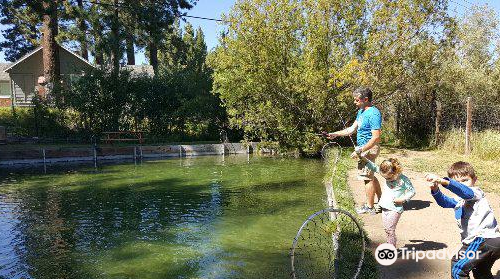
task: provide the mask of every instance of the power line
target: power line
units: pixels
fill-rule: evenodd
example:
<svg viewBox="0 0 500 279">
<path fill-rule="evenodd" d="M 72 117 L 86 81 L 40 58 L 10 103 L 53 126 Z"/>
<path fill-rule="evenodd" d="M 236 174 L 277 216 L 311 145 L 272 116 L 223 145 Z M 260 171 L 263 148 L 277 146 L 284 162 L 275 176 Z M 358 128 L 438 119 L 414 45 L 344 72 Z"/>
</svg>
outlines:
<svg viewBox="0 0 500 279">
<path fill-rule="evenodd" d="M 193 16 L 185 15 L 181 15 L 181 17 L 185 17 L 199 19 L 209 20 L 213 21 L 222 22 L 227 22 L 225 21 L 220 19 L 216 19 L 203 17 Z"/>
<path fill-rule="evenodd" d="M 115 4 L 98 2 L 90 0 L 83 0 L 84 3 L 91 4 L 105 6 L 111 7 L 119 9 L 130 9 L 130 6 L 123 5 L 123 3 L 119 3 Z M 181 18 L 192 18 L 206 20 L 220 22 L 226 22 L 225 20 L 205 17 L 186 15 L 188 14 L 174 14 L 174 17 Z"/>
</svg>

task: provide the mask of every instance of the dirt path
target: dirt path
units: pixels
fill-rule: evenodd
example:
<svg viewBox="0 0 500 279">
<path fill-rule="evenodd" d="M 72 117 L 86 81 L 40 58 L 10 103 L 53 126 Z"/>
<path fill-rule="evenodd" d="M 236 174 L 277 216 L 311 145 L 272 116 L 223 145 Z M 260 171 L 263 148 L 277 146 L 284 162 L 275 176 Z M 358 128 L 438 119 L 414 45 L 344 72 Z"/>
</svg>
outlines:
<svg viewBox="0 0 500 279">
<path fill-rule="evenodd" d="M 398 247 L 406 247 L 410 249 L 414 248 L 419 251 L 436 251 L 443 250 L 456 252 L 460 246 L 460 237 L 452 209 L 443 209 L 436 204 L 429 192 L 422 175 L 406 167 L 404 172 L 411 180 L 416 188 L 417 194 L 407 206 L 397 226 Z M 450 278 L 450 260 L 423 260 L 419 261 L 398 259 L 395 264 L 387 267 L 379 266 L 381 278 L 430 279 L 440 278 L 445 279 Z M 369 247 L 373 252 L 378 245 L 385 242 L 385 233 L 382 226 L 381 215 L 361 215 L 366 230 L 372 242 Z M 365 201 L 364 186 L 363 182 L 356 180 L 356 171 L 349 171 L 349 184 L 355 197 L 357 207 Z M 497 194 L 487 193 L 487 198 L 494 210 L 498 220 L 500 220 L 500 198 Z M 497 261 L 492 270 L 496 277 L 500 279 L 500 261 Z M 397 154 L 390 154 L 395 157 L 400 158 Z M 379 181 L 385 181 L 379 175 Z M 401 156 L 408 158 L 408 153 Z M 405 164 L 405 159 L 401 159 L 402 163 Z"/>
</svg>

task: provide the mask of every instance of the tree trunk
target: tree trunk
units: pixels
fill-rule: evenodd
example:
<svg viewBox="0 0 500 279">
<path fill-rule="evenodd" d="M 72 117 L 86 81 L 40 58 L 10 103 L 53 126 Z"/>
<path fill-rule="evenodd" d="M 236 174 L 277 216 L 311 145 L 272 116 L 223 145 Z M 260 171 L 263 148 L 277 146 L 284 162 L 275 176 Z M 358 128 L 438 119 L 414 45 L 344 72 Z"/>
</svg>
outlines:
<svg viewBox="0 0 500 279">
<path fill-rule="evenodd" d="M 126 46 L 127 60 L 127 64 L 130 65 L 135 65 L 135 58 L 134 41 L 133 36 L 129 34 L 126 39 Z"/>
<path fill-rule="evenodd" d="M 84 16 L 83 15 L 83 8 L 84 10 L 83 4 L 83 0 L 77 0 L 77 4 L 80 10 L 80 12 L 77 19 L 76 18 L 78 28 L 82 34 L 82 36 L 80 39 L 80 49 L 82 58 L 83 58 L 88 61 L 88 53 L 87 32 L 87 27 Z"/>
<path fill-rule="evenodd" d="M 101 49 L 96 49 L 95 52 L 95 64 L 100 65 L 98 66 L 103 66 L 103 64 L 104 58 L 103 53 Z"/>
<path fill-rule="evenodd" d="M 104 60 L 103 49 L 103 45 L 102 41 L 103 35 L 103 28 L 101 23 L 98 19 L 97 21 L 93 21 L 91 22 L 92 34 L 94 38 L 94 59 L 95 64 L 101 66 L 99 67 L 103 67 Z M 99 13 L 100 5 L 100 0 L 95 0 L 92 7 L 92 12 L 96 12 Z"/>
<path fill-rule="evenodd" d="M 158 70 L 158 56 L 157 58 L 158 52 L 157 45 L 154 43 L 152 37 L 151 40 L 148 45 L 149 55 L 150 65 L 152 65 L 155 75 L 157 74 Z"/>
<path fill-rule="evenodd" d="M 60 73 L 59 49 L 55 39 L 58 33 L 58 21 L 57 14 L 58 0 L 44 0 L 43 3 L 44 14 L 43 15 L 43 43 L 42 41 L 43 49 L 43 60 L 44 76 L 47 82 L 51 84 L 55 89 L 59 87 Z"/>
<path fill-rule="evenodd" d="M 112 43 L 111 56 L 111 61 L 113 68 L 113 72 L 118 72 L 119 68 L 120 56 L 120 41 L 119 36 L 118 7 L 118 0 L 114 0 L 114 16 L 112 22 L 111 30 L 112 38 L 111 45 Z"/>
</svg>

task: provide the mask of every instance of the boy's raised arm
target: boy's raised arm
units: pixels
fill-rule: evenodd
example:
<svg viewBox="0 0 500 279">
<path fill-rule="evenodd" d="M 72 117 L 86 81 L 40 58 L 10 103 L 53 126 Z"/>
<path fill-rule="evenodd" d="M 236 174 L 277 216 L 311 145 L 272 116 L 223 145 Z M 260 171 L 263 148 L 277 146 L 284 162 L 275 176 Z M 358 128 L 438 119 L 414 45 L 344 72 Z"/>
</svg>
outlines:
<svg viewBox="0 0 500 279">
<path fill-rule="evenodd" d="M 473 190 L 465 185 L 455 180 L 448 178 L 444 178 L 445 181 L 446 179 L 449 183 L 449 185 L 445 187 L 461 198 L 467 200 L 471 200 L 475 198 L 475 196 Z"/>
<path fill-rule="evenodd" d="M 455 180 L 448 178 L 442 178 L 434 174 L 427 174 L 426 176 L 426 180 L 430 182 L 437 183 L 441 184 L 442 185 L 461 198 L 467 200 L 471 200 L 475 198 L 475 196 L 473 190 L 465 185 Z"/>
<path fill-rule="evenodd" d="M 438 205 L 444 208 L 453 208 L 456 206 L 457 202 L 456 200 L 445 195 L 437 188 L 437 190 L 431 190 L 431 193 L 433 197 Z"/>
</svg>

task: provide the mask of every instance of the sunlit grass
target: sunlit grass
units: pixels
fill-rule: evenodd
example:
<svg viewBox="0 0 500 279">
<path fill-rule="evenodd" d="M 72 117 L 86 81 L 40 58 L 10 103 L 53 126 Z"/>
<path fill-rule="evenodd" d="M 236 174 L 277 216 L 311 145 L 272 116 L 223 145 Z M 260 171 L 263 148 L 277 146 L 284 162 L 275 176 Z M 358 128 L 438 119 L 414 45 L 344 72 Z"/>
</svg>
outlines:
<svg viewBox="0 0 500 279">
<path fill-rule="evenodd" d="M 409 168 L 421 173 L 423 175 L 428 172 L 436 173 L 442 176 L 446 176 L 448 168 L 455 162 L 460 161 L 465 161 L 472 164 L 478 177 L 477 185 L 486 191 L 500 194 L 500 161 L 499 157 L 500 147 L 500 139 L 496 138 L 500 136 L 500 132 L 488 131 L 473 134 L 472 147 L 473 147 L 471 155 L 464 155 L 465 150 L 464 146 L 465 138 L 461 131 L 457 130 L 449 133 L 445 141 L 436 149 L 424 151 L 414 151 L 399 149 L 382 148 L 381 157 L 397 156 L 396 157 L 404 160 L 403 168 Z"/>
<path fill-rule="evenodd" d="M 500 152 L 500 131 L 488 130 L 478 132 L 473 132 L 471 135 L 471 156 L 480 159 L 488 161 L 495 160 L 499 160 Z M 465 154 L 465 130 L 456 129 L 448 132 L 444 133 L 444 140 L 438 147 L 439 150 L 452 154 Z"/>
<path fill-rule="evenodd" d="M 475 156 L 468 156 L 457 154 L 442 150 L 429 152 L 429 156 L 415 158 L 413 161 L 412 167 L 423 173 L 427 172 L 431 172 L 439 174 L 443 176 L 447 176 L 447 170 L 452 163 L 459 161 L 465 161 L 471 163 L 475 169 L 478 180 L 476 185 L 489 192 L 495 192 L 500 195 L 500 166 L 498 160 L 486 160 L 478 158 Z"/>
<path fill-rule="evenodd" d="M 475 169 L 478 179 L 477 185 L 487 191 L 492 191 L 500 194 L 500 131 L 487 130 L 480 132 L 473 132 L 471 139 L 471 155 L 465 156 L 465 132 L 462 130 L 453 130 L 445 134 L 445 140 L 439 145 L 438 149 L 430 152 L 428 156 L 415 158 L 415 168 L 421 171 L 430 171 L 445 175 L 447 170 L 452 163 L 459 161 L 465 161 L 471 163 Z"/>
</svg>

